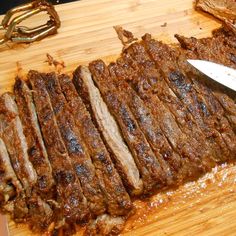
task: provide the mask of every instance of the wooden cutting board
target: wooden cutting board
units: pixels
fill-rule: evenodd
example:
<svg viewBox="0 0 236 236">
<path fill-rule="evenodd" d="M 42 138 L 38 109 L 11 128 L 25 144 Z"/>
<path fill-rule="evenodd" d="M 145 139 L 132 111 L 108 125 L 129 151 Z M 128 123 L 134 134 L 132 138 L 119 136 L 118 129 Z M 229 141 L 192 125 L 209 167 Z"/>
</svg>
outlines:
<svg viewBox="0 0 236 236">
<path fill-rule="evenodd" d="M 147 32 L 151 33 L 154 37 L 170 43 L 176 42 L 173 35 L 177 33 L 188 36 L 205 37 L 211 35 L 211 31 L 219 26 L 218 22 L 206 15 L 193 11 L 192 0 L 164 0 L 160 1 L 154 0 L 82 0 L 82 1 L 56 6 L 62 22 L 59 34 L 29 45 L 0 45 L 0 93 L 11 89 L 15 76 L 18 72 L 25 73 L 30 69 L 44 70 L 52 70 L 45 61 L 47 52 L 56 59 L 64 61 L 66 66 L 64 72 L 70 72 L 79 64 L 86 64 L 93 59 L 101 58 L 109 62 L 120 53 L 122 47 L 112 27 L 116 25 L 120 25 L 133 32 L 136 37 L 140 37 Z M 190 235 L 202 235 L 206 236 L 213 235 L 236 235 L 236 223 L 235 219 L 236 213 L 236 167 L 232 165 L 224 165 L 215 169 L 198 181 L 189 183 L 176 190 L 170 190 L 156 195 L 151 199 L 143 201 L 136 201 L 137 213 L 129 219 L 123 235 Z M 16 226 L 13 222 L 9 220 L 10 235 L 23 236 L 32 235 L 26 227 L 21 225 Z M 26 25 L 37 25 L 40 21 L 41 17 L 37 16 Z M 77 234 L 80 235 L 83 229 Z"/>
</svg>

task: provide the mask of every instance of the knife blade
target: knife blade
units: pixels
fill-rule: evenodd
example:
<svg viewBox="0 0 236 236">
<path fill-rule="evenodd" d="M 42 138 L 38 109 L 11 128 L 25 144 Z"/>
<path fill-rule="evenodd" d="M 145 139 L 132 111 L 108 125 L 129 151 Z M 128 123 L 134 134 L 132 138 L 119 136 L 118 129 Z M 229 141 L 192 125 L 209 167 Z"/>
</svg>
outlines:
<svg viewBox="0 0 236 236">
<path fill-rule="evenodd" d="M 236 70 L 223 65 L 208 61 L 202 60 L 187 60 L 190 64 L 201 72 L 206 75 L 212 79 L 233 90 L 236 91 Z"/>
</svg>

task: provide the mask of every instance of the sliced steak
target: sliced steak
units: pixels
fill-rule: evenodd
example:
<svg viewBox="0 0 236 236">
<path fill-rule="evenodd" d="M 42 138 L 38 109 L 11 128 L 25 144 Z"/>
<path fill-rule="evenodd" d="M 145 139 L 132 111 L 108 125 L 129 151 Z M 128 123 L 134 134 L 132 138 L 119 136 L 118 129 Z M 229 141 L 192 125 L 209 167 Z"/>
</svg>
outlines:
<svg viewBox="0 0 236 236">
<path fill-rule="evenodd" d="M 132 153 L 137 166 L 138 167 L 143 181 L 145 193 L 150 193 L 150 190 L 160 188 L 165 183 L 164 177 L 164 173 L 144 135 L 140 129 L 130 109 L 124 99 L 120 96 L 115 87 L 111 84 L 106 82 L 110 80 L 109 77 L 110 77 L 109 72 L 103 61 L 99 60 L 90 63 L 89 68 L 93 77 L 93 79 L 98 87 L 106 103 L 112 114 L 115 118 L 121 129 L 123 135 Z"/>
<path fill-rule="evenodd" d="M 10 94 L 6 93 L 0 97 L 1 109 L 0 114 L 1 118 L 2 136 L 7 148 L 13 168 L 24 189 L 24 192 L 20 194 L 23 196 L 22 199 L 18 198 L 14 206 L 14 217 L 19 219 L 24 217 L 24 220 L 29 219 L 28 223 L 33 230 L 46 230 L 49 225 L 52 221 L 52 211 L 49 205 L 41 199 L 35 191 L 34 187 L 35 187 L 37 180 L 37 176 L 32 164 L 29 160 L 28 154 L 27 152 L 28 148 L 21 121 L 19 117 L 18 108 L 13 98 Z M 38 216 L 36 216 L 32 209 L 38 212 Z M 27 206 L 28 210 L 25 210 Z M 26 217 L 26 211 L 28 214 Z"/>
<path fill-rule="evenodd" d="M 79 181 L 72 165 L 65 146 L 62 139 L 56 120 L 50 100 L 50 98 L 47 92 L 43 79 L 39 73 L 35 71 L 30 71 L 28 75 L 29 81 L 32 87 L 33 91 L 33 97 L 42 133 L 47 150 L 50 163 L 52 167 L 54 178 L 56 182 L 57 186 L 57 199 L 58 205 L 56 211 L 58 208 L 57 217 L 57 221 L 63 221 L 64 217 L 67 222 L 72 222 L 73 224 L 77 222 L 86 221 L 89 216 L 89 212 L 87 206 L 87 202 L 83 194 Z"/>
<path fill-rule="evenodd" d="M 54 180 L 52 175 L 52 171 L 42 137 L 34 105 L 32 99 L 32 94 L 30 90 L 24 81 L 17 77 L 14 87 L 15 96 L 19 111 L 19 116 L 22 122 L 24 134 L 27 142 L 29 159 L 37 173 L 38 180 L 37 181 L 37 186 L 40 194 L 44 193 L 48 194 L 48 193 L 53 191 Z"/>
<path fill-rule="evenodd" d="M 107 200 L 108 212 L 113 215 L 123 215 L 128 213 L 132 207 L 132 205 L 129 196 L 124 187 L 121 179 L 113 164 L 109 154 L 102 140 L 98 131 L 94 125 L 92 121 L 91 117 L 84 104 L 80 97 L 79 97 L 73 84 L 68 75 L 63 75 L 59 77 L 60 86 L 63 92 L 68 103 L 70 110 L 74 117 L 75 122 L 80 131 L 82 137 L 88 149 L 88 151 L 93 161 L 93 163 L 96 169 L 96 173 L 100 182 L 102 190 Z"/>
<path fill-rule="evenodd" d="M 103 236 L 115 235 L 119 235 L 123 229 L 125 225 L 125 218 L 121 217 L 115 217 L 105 214 L 98 216 L 96 219 L 90 222 L 85 232 L 85 235 L 88 236 L 96 235 Z"/>
<path fill-rule="evenodd" d="M 198 71 L 194 70 L 187 62 L 187 58 L 185 53 L 179 51 L 178 62 L 179 66 L 185 73 L 188 78 L 192 81 L 193 85 L 199 96 L 206 106 L 209 114 L 207 115 L 211 118 L 209 120 L 211 126 L 215 127 L 215 128 L 221 135 L 227 146 L 231 152 L 231 158 L 235 158 L 236 152 L 236 136 L 235 129 L 234 125 L 228 117 L 225 109 L 221 105 L 217 98 L 213 94 L 211 90 L 211 86 L 210 86 L 205 83 L 206 77 L 201 75 Z"/>
<path fill-rule="evenodd" d="M 187 58 L 195 59 L 195 58 L 207 60 L 222 64 L 231 67 L 236 68 L 236 45 L 229 45 L 229 41 L 230 35 L 224 35 L 224 33 L 218 33 L 219 35 L 213 38 L 198 39 L 191 37 L 193 38 L 187 38 L 176 34 L 176 36 L 180 43 L 182 47 Z M 225 111 L 225 115 L 228 119 L 235 131 L 236 129 L 236 94 L 223 86 L 213 81 L 207 80 L 209 79 L 205 79 L 200 82 L 207 85 L 208 90 L 210 90 L 221 105 Z M 235 43 L 236 36 L 232 39 Z M 235 60 L 232 59 L 235 58 Z"/>
<path fill-rule="evenodd" d="M 93 164 L 88 153 L 87 147 L 85 145 L 80 135 L 78 127 L 76 127 L 74 119 L 64 96 L 61 90 L 59 82 L 57 77 L 55 73 L 43 74 L 44 81 L 49 95 L 59 129 L 63 140 L 68 152 L 71 162 L 78 177 L 81 183 L 82 188 L 84 195 L 88 201 L 88 205 L 92 214 L 97 215 L 104 213 L 106 209 L 103 195 L 101 191 L 97 175 Z"/>
<path fill-rule="evenodd" d="M 119 173 L 122 179 L 124 184 L 129 192 L 133 195 L 138 195 L 142 193 L 143 188 L 143 184 L 139 174 L 139 172 L 131 154 L 122 137 L 118 126 L 112 115 L 110 113 L 98 89 L 94 84 L 89 71 L 86 67 L 78 67 L 74 73 L 73 80 L 75 86 L 84 103 L 92 116 L 92 119 L 95 125 L 96 124 L 102 135 L 106 145 L 109 149 L 112 158 L 115 163 L 115 166 Z"/>
<path fill-rule="evenodd" d="M 144 103 L 136 93 L 129 85 L 124 79 L 121 74 L 122 68 L 117 65 L 114 63 L 109 65 L 109 69 L 111 77 L 107 82 L 109 85 L 113 84 L 119 92 L 121 96 L 126 99 L 126 101 L 135 117 L 142 131 L 145 135 L 163 171 L 167 186 L 173 184 L 173 174 L 168 163 L 165 161 L 165 157 L 170 153 L 172 153 L 172 150 L 166 148 L 167 141 L 160 128 L 157 122 L 153 117 L 148 107 L 146 107 Z"/>
<path fill-rule="evenodd" d="M 205 142 L 205 138 L 197 128 L 194 122 L 190 119 L 188 110 L 184 109 L 180 101 L 171 90 L 156 68 L 155 64 L 150 59 L 144 48 L 141 44 L 132 44 L 122 55 L 117 61 L 118 64 L 123 67 L 123 70 L 127 72 L 122 76 L 132 85 L 144 102 L 150 109 L 170 143 L 177 155 L 175 153 L 173 160 L 170 155 L 169 161 L 173 167 L 178 166 L 177 163 L 181 166 L 181 161 L 185 162 L 184 166 L 192 166 L 193 169 L 189 172 L 190 176 L 194 176 L 199 172 L 205 171 L 214 165 L 214 161 L 209 162 L 209 158 L 208 147 L 204 148 L 206 146 Z M 184 156 L 184 160 L 180 159 L 179 155 L 183 158 Z"/>
<path fill-rule="evenodd" d="M 0 115 L 1 131 L 1 135 L 3 140 L 6 145 L 11 161 L 14 170 L 18 178 L 21 182 L 26 192 L 27 196 L 29 196 L 37 180 L 37 176 L 35 171 L 29 159 L 27 151 L 27 146 L 26 139 L 23 133 L 23 129 L 22 124 L 18 115 L 18 109 L 12 95 L 8 93 L 4 93 L 0 98 Z"/>
<path fill-rule="evenodd" d="M 228 159 L 230 155 L 228 148 L 221 135 L 215 128 L 211 122 L 209 122 L 211 118 L 209 115 L 206 105 L 200 98 L 196 92 L 191 82 L 184 74 L 182 70 L 178 66 L 176 60 L 175 50 L 164 44 L 157 41 L 151 39 L 147 34 L 143 39 L 143 41 L 147 51 L 152 59 L 155 61 L 157 68 L 161 69 L 164 79 L 177 96 L 182 102 L 185 107 L 189 110 L 198 126 L 204 133 L 207 138 L 207 141 L 213 146 L 212 149 L 216 152 L 214 153 L 216 160 L 223 161 Z"/>
</svg>

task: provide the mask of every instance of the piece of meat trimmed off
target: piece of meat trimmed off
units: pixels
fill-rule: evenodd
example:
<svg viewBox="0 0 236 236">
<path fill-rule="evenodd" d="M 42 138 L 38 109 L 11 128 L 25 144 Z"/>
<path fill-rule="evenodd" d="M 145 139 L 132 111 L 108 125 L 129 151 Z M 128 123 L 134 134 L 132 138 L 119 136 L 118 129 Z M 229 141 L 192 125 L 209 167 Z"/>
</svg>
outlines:
<svg viewBox="0 0 236 236">
<path fill-rule="evenodd" d="M 86 199 L 83 194 L 79 181 L 72 165 L 65 146 L 62 140 L 62 138 L 58 127 L 56 121 L 52 106 L 50 100 L 50 98 L 46 90 L 43 79 L 39 73 L 35 71 L 30 71 L 28 75 L 29 81 L 32 87 L 33 93 L 33 97 L 39 121 L 42 133 L 44 139 L 48 154 L 49 160 L 51 164 L 55 181 L 57 185 L 57 201 L 56 205 L 57 221 L 61 222 L 65 221 L 73 224 L 82 222 L 86 221 L 89 217 L 89 213 Z"/>
<path fill-rule="evenodd" d="M 97 175 L 100 181 L 102 190 L 107 200 L 108 212 L 113 215 L 126 215 L 131 210 L 132 206 L 129 196 L 124 187 L 120 177 L 113 164 L 109 154 L 102 140 L 98 131 L 94 125 L 92 121 L 91 117 L 85 106 L 83 102 L 76 91 L 75 87 L 70 79 L 68 75 L 60 75 L 59 78 L 60 85 L 63 92 L 68 103 L 70 110 L 74 117 L 75 122 L 80 131 L 82 137 L 88 149 L 88 151 L 93 161 L 94 167 L 95 165 Z"/>
<path fill-rule="evenodd" d="M 97 87 L 95 86 L 88 68 L 84 67 L 78 67 L 74 73 L 73 80 L 75 86 L 80 96 L 85 104 L 92 115 L 92 119 L 97 126 L 101 133 L 105 141 L 106 146 L 107 146 L 112 154 L 112 159 L 115 164 L 115 166 L 123 181 L 123 183 L 127 188 L 128 191 L 133 195 L 138 195 L 142 193 L 143 189 L 143 183 L 140 177 L 139 171 L 127 146 L 123 140 L 118 126 L 116 122 L 111 114 L 100 93 Z"/>
<path fill-rule="evenodd" d="M 63 140 L 68 152 L 71 162 L 78 177 L 80 181 L 84 196 L 86 197 L 91 213 L 96 216 L 104 213 L 106 209 L 106 203 L 102 192 L 100 188 L 99 180 L 92 162 L 87 149 L 81 137 L 78 127 L 76 127 L 74 119 L 64 96 L 61 90 L 59 82 L 56 73 L 50 73 L 48 74 L 43 74 L 42 76 L 44 80 L 45 86 L 50 97 L 51 102 L 54 112 L 57 124 L 61 134 Z"/>
<path fill-rule="evenodd" d="M 123 217 L 115 217 L 105 214 L 99 216 L 94 220 L 93 220 L 89 223 L 87 227 L 84 235 L 87 236 L 101 236 L 118 235 L 123 229 L 125 225 L 125 218 Z"/>
</svg>

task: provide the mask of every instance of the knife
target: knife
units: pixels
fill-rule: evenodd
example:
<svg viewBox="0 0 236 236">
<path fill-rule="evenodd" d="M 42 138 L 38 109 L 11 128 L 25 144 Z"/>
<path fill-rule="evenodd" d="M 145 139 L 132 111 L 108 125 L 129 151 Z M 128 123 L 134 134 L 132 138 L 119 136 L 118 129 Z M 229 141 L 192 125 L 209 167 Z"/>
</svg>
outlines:
<svg viewBox="0 0 236 236">
<path fill-rule="evenodd" d="M 235 91 L 236 91 L 236 70 L 219 64 L 208 61 L 202 60 L 187 60 L 190 64 L 201 72 L 206 75 L 212 79 L 225 86 Z"/>
</svg>

